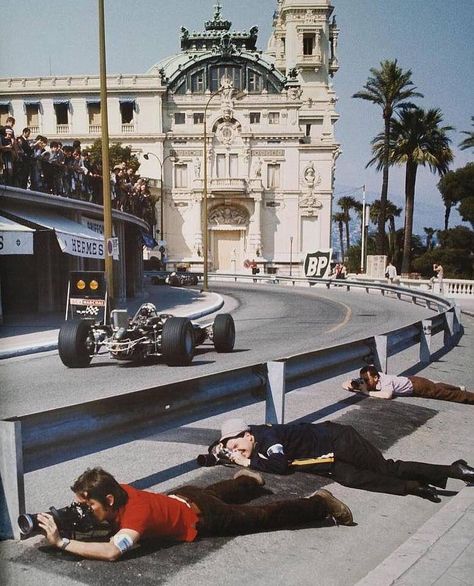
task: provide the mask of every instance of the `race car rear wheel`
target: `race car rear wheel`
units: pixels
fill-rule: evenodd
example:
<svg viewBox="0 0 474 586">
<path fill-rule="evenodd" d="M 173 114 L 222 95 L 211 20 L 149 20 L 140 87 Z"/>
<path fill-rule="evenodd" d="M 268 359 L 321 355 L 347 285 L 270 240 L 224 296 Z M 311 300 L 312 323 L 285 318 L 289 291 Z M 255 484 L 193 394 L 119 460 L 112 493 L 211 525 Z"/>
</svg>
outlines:
<svg viewBox="0 0 474 586">
<path fill-rule="evenodd" d="M 60 358 L 64 365 L 70 368 L 83 368 L 89 366 L 92 356 L 89 348 L 87 342 L 91 332 L 91 322 L 88 320 L 67 320 L 62 326 L 59 332 L 58 343 L 58 350 Z"/>
<path fill-rule="evenodd" d="M 230 352 L 233 350 L 235 342 L 235 324 L 232 315 L 223 313 L 225 314 L 218 314 L 214 320 L 213 329 L 213 340 L 216 351 L 220 353 Z"/>
<path fill-rule="evenodd" d="M 191 363 L 195 352 L 195 343 L 192 323 L 189 319 L 182 317 L 171 317 L 165 321 L 162 332 L 161 345 L 161 351 L 168 365 L 187 365 Z"/>
</svg>

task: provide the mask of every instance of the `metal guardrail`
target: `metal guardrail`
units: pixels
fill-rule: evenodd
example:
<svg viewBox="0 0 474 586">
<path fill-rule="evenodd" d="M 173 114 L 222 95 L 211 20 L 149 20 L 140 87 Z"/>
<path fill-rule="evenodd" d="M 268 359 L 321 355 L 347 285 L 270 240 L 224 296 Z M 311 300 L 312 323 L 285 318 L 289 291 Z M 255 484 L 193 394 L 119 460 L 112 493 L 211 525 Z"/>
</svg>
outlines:
<svg viewBox="0 0 474 586">
<path fill-rule="evenodd" d="M 361 362 L 372 363 L 386 373 L 388 357 L 415 345 L 419 345 L 419 363 L 429 363 L 431 356 L 431 336 L 443 330 L 445 348 L 452 344 L 461 330 L 459 309 L 450 301 L 424 291 L 402 288 L 384 284 L 252 275 L 211 275 L 212 279 L 295 286 L 341 286 L 349 289 L 379 290 L 382 294 L 391 293 L 397 297 L 436 308 L 438 312 L 432 317 L 380 335 L 367 337 L 348 343 L 223 372 L 80 404 L 0 421 L 0 469 L 3 493 L 0 503 L 0 538 L 20 538 L 15 518 L 25 511 L 24 474 L 113 445 L 129 442 L 146 429 L 170 426 L 177 422 L 198 420 L 205 415 L 204 411 L 210 404 L 224 412 L 235 407 L 236 402 L 249 404 L 266 399 L 266 422 L 280 422 L 284 421 L 284 399 L 288 382 L 294 387 L 298 381 L 310 376 L 316 383 L 358 369 Z"/>
</svg>

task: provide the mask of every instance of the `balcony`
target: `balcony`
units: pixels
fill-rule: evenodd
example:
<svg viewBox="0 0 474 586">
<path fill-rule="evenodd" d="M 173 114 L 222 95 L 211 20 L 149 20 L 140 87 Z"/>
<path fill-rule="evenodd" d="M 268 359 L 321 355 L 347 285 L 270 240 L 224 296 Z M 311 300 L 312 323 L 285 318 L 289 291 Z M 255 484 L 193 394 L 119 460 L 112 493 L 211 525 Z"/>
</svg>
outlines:
<svg viewBox="0 0 474 586">
<path fill-rule="evenodd" d="M 211 192 L 218 193 L 225 192 L 242 193 L 246 193 L 247 189 L 247 181 L 242 178 L 212 178 L 210 181 L 210 188 Z"/>
<path fill-rule="evenodd" d="M 99 124 L 90 124 L 89 127 L 89 134 L 101 134 L 101 125 Z"/>
<path fill-rule="evenodd" d="M 56 127 L 56 134 L 61 135 L 69 134 L 70 132 L 70 125 L 68 124 L 57 124 Z"/>
<path fill-rule="evenodd" d="M 128 123 L 126 124 L 122 124 L 121 126 L 122 132 L 123 134 L 127 134 L 134 133 L 135 131 L 135 125 L 132 123 Z"/>
<path fill-rule="evenodd" d="M 27 125 L 27 126 L 30 130 L 32 135 L 36 135 L 40 133 L 40 126 L 38 125 Z"/>
<path fill-rule="evenodd" d="M 303 54 L 297 55 L 297 61 L 294 67 L 299 67 L 304 69 L 313 68 L 317 71 L 322 65 L 322 57 L 320 53 L 317 53 L 308 55 Z"/>
</svg>

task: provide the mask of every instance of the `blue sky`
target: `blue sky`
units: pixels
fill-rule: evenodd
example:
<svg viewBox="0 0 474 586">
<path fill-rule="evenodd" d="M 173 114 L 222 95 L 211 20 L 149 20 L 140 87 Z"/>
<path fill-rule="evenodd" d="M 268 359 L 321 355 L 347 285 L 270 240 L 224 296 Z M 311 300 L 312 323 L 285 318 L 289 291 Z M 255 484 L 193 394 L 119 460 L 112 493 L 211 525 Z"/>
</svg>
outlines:
<svg viewBox="0 0 474 586">
<path fill-rule="evenodd" d="M 340 69 L 333 80 L 338 99 L 337 110 L 341 116 L 335 131 L 343 152 L 336 164 L 336 195 L 352 193 L 360 198 L 362 191 L 355 189 L 365 183 L 369 200 L 380 196 L 381 174 L 364 166 L 370 157 L 370 139 L 382 129 L 381 113 L 377 107 L 350 97 L 366 83 L 370 67 L 377 67 L 382 59 L 398 59 L 400 66 L 413 71 L 412 80 L 425 97 L 417 102 L 425 108 L 438 107 L 443 111 L 445 123 L 456 128 L 452 135 L 455 158 L 453 168 L 461 167 L 474 159 L 473 152 L 458 150 L 457 145 L 463 137 L 459 131 L 471 129 L 471 117 L 474 113 L 474 44 L 472 40 L 474 25 L 474 0 L 332 0 L 340 30 L 339 53 Z M 0 77 L 98 73 L 97 0 L 2 0 L 2 18 L 0 22 Z M 193 30 L 202 30 L 204 21 L 211 17 L 215 0 L 134 0 L 105 0 L 106 8 L 107 73 L 142 73 L 163 58 L 178 51 L 180 26 Z M 222 0 L 224 17 L 232 21 L 234 30 L 248 29 L 255 24 L 259 27 L 259 49 L 265 49 L 269 37 L 276 0 Z M 418 176 L 415 206 L 415 231 L 422 234 L 424 226 L 443 227 L 444 208 L 436 185 L 438 178 L 423 168 Z M 403 208 L 404 169 L 392 169 L 388 197 Z M 459 216 L 452 214 L 451 227 L 459 222 Z"/>
</svg>

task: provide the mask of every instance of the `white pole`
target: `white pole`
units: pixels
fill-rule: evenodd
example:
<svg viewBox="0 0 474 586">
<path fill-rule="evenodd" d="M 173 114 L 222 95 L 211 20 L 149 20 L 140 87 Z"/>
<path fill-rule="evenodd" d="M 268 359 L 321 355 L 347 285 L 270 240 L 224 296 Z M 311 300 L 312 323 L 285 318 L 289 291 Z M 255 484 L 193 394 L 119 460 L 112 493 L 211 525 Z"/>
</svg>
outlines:
<svg viewBox="0 0 474 586">
<path fill-rule="evenodd" d="M 366 241 L 365 216 L 366 205 L 365 194 L 365 185 L 363 185 L 363 206 L 362 211 L 361 234 L 361 258 L 360 263 L 361 273 L 365 273 L 365 239 Z"/>
</svg>

